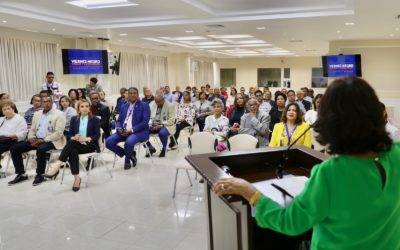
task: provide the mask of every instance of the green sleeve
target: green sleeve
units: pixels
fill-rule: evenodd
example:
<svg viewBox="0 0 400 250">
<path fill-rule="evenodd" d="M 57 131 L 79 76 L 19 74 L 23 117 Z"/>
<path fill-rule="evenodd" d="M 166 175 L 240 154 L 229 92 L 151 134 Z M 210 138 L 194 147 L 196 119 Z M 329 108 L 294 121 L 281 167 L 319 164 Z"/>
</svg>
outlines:
<svg viewBox="0 0 400 250">
<path fill-rule="evenodd" d="M 263 196 L 256 204 L 256 219 L 257 223 L 260 227 L 267 228 L 289 235 L 298 235 L 308 230 L 327 216 L 330 204 L 330 197 L 328 187 L 329 181 L 326 177 L 325 169 L 320 166 L 314 166 L 311 176 L 307 183 L 303 192 L 292 201 L 286 209 L 277 203 L 268 198 Z"/>
</svg>

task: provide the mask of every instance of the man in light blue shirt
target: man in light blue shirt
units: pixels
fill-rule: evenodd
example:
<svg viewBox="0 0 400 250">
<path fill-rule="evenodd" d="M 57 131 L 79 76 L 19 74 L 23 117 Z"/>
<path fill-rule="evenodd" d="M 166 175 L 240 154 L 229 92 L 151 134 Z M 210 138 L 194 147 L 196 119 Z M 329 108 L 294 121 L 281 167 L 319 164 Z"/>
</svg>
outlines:
<svg viewBox="0 0 400 250">
<path fill-rule="evenodd" d="M 173 103 L 174 99 L 174 95 L 170 92 L 170 88 L 167 84 L 164 89 L 164 95 L 165 101 L 166 99 L 169 103 Z"/>
</svg>

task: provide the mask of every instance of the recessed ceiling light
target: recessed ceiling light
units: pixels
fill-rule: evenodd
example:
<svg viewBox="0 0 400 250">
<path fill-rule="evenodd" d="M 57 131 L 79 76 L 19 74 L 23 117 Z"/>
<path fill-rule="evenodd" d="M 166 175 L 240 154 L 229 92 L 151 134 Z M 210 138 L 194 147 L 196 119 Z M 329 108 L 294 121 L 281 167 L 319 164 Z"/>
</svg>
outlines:
<svg viewBox="0 0 400 250">
<path fill-rule="evenodd" d="M 89 37 L 93 37 L 94 36 L 90 34 Z"/>
<path fill-rule="evenodd" d="M 264 30 L 266 28 L 264 27 L 256 27 L 257 30 Z"/>
<path fill-rule="evenodd" d="M 128 36 L 128 34 L 126 33 L 122 33 L 118 35 L 122 36 Z"/>
<path fill-rule="evenodd" d="M 56 31 L 56 29 L 54 28 L 52 28 L 52 31 Z"/>
<path fill-rule="evenodd" d="M 389 34 L 390 37 L 393 37 L 395 35 L 393 34 Z"/>
<path fill-rule="evenodd" d="M 345 25 L 348 26 L 352 26 L 356 24 L 353 22 L 346 22 Z"/>
<path fill-rule="evenodd" d="M 122 42 L 122 40 L 118 40 L 118 42 Z"/>
<path fill-rule="evenodd" d="M 341 33 L 341 31 L 339 30 L 336 31 L 337 33 Z"/>
<path fill-rule="evenodd" d="M 134 6 L 139 5 L 139 4 L 131 2 L 128 0 L 78 0 L 74 1 L 66 1 L 65 3 L 77 6 L 78 7 L 89 9 L 95 9 L 108 8 L 119 7 Z"/>
<path fill-rule="evenodd" d="M 337 38 L 341 39 L 344 37 L 340 36 Z"/>
<path fill-rule="evenodd" d="M 7 21 L 5 20 L 3 20 L 2 23 L 7 23 Z"/>
<path fill-rule="evenodd" d="M 184 31 L 187 33 L 193 33 L 193 30 L 186 30 L 188 31 Z"/>
</svg>

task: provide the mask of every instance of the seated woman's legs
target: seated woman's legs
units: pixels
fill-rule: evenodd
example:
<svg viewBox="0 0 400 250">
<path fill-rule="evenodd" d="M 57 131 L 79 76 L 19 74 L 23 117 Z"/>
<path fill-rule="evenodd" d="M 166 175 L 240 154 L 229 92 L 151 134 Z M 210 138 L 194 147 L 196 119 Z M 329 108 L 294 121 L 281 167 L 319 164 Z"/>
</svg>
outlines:
<svg viewBox="0 0 400 250">
<path fill-rule="evenodd" d="M 175 139 L 175 140 L 172 138 L 171 139 L 169 147 L 170 145 L 171 149 L 174 145 L 175 147 L 175 141 L 176 141 L 178 140 L 181 130 L 186 127 L 190 126 L 191 125 L 186 122 L 187 121 L 182 121 L 181 123 L 177 123 L 176 126 L 176 130 L 174 135 L 173 135 Z"/>
</svg>

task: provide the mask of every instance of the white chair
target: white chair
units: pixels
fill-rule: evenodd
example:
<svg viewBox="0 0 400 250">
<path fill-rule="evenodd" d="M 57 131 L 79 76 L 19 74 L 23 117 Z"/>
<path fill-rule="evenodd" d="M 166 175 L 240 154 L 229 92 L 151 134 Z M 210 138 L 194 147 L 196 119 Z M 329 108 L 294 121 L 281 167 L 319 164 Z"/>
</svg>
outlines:
<svg viewBox="0 0 400 250">
<path fill-rule="evenodd" d="M 208 132 L 197 132 L 188 137 L 188 142 L 190 150 L 190 155 L 196 154 L 215 153 L 217 145 L 218 142 L 212 134 Z M 176 165 L 176 171 L 173 190 L 173 198 L 175 198 L 177 181 L 179 170 L 185 170 L 189 180 L 191 186 L 192 186 L 192 182 L 190 177 L 189 170 L 194 170 L 189 164 L 186 160 L 183 160 Z"/>
<path fill-rule="evenodd" d="M 134 148 L 137 148 L 136 152 L 136 155 L 137 159 L 140 153 L 140 148 L 143 146 L 145 148 L 146 152 L 147 155 L 148 153 L 151 160 L 152 165 L 153 167 L 154 163 L 152 155 L 150 154 L 150 150 L 148 146 L 147 145 L 148 140 L 146 140 L 146 141 L 135 144 Z M 114 154 L 113 167 L 111 168 L 115 168 L 116 163 L 117 161 L 117 156 L 118 155 Z"/>
<path fill-rule="evenodd" d="M 252 149 L 258 148 L 259 146 L 258 140 L 253 136 L 246 134 L 240 134 L 233 136 L 228 139 L 227 146 L 230 151 L 236 151 Z"/>
<path fill-rule="evenodd" d="M 79 162 L 80 166 L 86 170 L 87 179 L 86 183 L 86 187 L 88 187 L 89 177 L 93 167 L 94 161 L 100 161 L 104 166 L 109 174 L 111 179 L 113 178 L 111 171 L 107 166 L 102 155 L 104 151 L 104 149 L 102 139 L 103 132 L 101 129 L 101 134 L 99 140 L 98 139 L 99 148 L 102 150 L 99 152 L 95 152 L 83 154 L 79 154 L 79 158 L 80 158 Z M 61 182 L 62 185 L 64 177 L 67 164 L 68 165 L 69 165 L 68 161 L 64 163 L 64 167 L 62 171 Z M 90 159 L 89 166 L 87 170 L 84 164 L 81 160 L 81 158 L 88 159 Z"/>
</svg>

